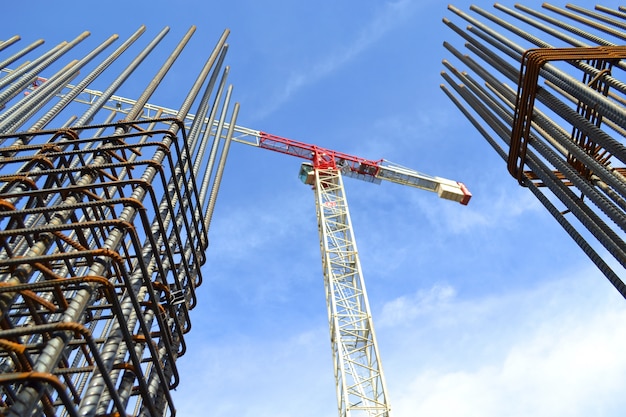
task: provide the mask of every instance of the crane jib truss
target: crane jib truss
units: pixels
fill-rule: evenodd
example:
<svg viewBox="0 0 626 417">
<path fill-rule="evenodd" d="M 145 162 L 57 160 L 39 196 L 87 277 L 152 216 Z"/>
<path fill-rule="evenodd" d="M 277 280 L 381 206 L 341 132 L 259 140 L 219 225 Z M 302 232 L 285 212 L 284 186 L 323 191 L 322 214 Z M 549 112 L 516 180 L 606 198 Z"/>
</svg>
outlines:
<svg viewBox="0 0 626 417">
<path fill-rule="evenodd" d="M 262 148 L 310 160 L 316 168 L 335 168 L 340 169 L 343 175 L 374 183 L 379 183 L 383 180 L 435 192 L 442 198 L 452 200 L 467 206 L 471 198 L 471 194 L 466 186 L 462 183 L 421 173 L 390 162 L 383 159 L 371 160 L 330 149 L 250 129 L 242 128 L 235 130 L 244 134 L 256 137 L 256 142 L 244 142 Z"/>
</svg>

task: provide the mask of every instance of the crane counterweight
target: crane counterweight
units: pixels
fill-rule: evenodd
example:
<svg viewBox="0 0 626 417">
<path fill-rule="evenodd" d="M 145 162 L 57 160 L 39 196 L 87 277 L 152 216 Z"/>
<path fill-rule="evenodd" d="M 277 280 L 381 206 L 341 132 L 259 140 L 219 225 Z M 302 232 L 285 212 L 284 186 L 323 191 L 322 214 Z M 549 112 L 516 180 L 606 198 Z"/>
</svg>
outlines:
<svg viewBox="0 0 626 417">
<path fill-rule="evenodd" d="M 468 204 L 471 197 L 471 193 L 467 189 L 463 183 L 456 182 L 452 184 L 445 182 L 439 182 L 437 189 L 437 193 L 441 199 L 442 198 L 458 202 L 464 205 Z"/>
</svg>

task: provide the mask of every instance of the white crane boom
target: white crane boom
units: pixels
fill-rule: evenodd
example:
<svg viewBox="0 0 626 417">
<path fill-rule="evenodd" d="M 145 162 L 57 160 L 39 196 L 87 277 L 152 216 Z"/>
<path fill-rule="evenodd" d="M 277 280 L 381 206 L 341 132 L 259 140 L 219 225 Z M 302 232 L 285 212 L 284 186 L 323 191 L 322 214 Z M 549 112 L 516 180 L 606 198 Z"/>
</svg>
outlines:
<svg viewBox="0 0 626 417">
<path fill-rule="evenodd" d="M 383 160 L 377 175 L 378 178 L 404 185 L 438 193 L 439 197 L 461 203 L 462 204 L 467 204 L 471 198 L 471 194 L 464 184 L 455 181 L 437 177 L 430 176 L 402 166 Z"/>
</svg>

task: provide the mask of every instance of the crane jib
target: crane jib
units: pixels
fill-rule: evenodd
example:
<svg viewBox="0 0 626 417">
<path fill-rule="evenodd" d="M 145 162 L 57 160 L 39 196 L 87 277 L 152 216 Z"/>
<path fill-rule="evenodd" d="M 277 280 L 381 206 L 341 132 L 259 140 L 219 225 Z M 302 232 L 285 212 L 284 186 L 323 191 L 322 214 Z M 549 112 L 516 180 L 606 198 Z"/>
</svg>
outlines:
<svg viewBox="0 0 626 417">
<path fill-rule="evenodd" d="M 352 155 L 263 132 L 258 131 L 255 135 L 258 139 L 258 147 L 302 158 L 311 161 L 310 165 L 306 164 L 310 169 L 305 167 L 305 171 L 301 171 L 299 176 L 306 184 L 310 183 L 310 177 L 313 169 L 336 169 L 346 176 L 378 184 L 383 180 L 410 186 L 437 193 L 442 198 L 455 201 L 467 206 L 472 195 L 462 183 L 442 178 L 428 175 L 397 165 L 385 160 L 369 160 Z"/>
</svg>

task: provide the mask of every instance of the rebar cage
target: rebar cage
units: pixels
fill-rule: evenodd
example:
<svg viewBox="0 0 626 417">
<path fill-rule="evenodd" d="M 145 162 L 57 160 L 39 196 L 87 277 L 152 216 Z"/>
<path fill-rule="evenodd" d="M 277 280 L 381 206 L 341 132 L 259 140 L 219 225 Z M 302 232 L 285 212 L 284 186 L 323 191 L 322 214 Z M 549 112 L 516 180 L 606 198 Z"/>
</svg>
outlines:
<svg viewBox="0 0 626 417">
<path fill-rule="evenodd" d="M 232 87 L 224 88 L 228 67 L 222 70 L 228 31 L 223 33 L 177 111 L 150 105 L 148 101 L 186 44 L 194 29 L 187 33 L 137 100 L 125 99 L 113 95 L 128 76 L 164 36 L 164 30 L 101 92 L 86 88 L 145 31 L 143 27 L 72 86 L 69 81 L 78 78 L 78 70 L 107 48 L 115 37 L 63 67 L 71 49 L 64 43 L 12 70 L 5 69 L 0 80 L 0 392 L 0 414 L 8 416 L 163 416 L 176 414 L 170 391 L 180 382 L 175 361 L 187 351 L 184 336 L 191 328 L 189 313 L 197 304 L 195 290 L 202 282 L 201 268 L 208 245 L 208 228 L 232 131 L 224 128 L 235 125 L 237 104 L 226 123 Z M 19 64 L 19 59 L 36 46 L 31 45 L 2 62 L 3 66 Z M 16 37 L 0 43 L 0 54 L 18 41 Z M 62 68 L 51 76 L 46 75 L 56 66 Z M 84 40 L 84 33 L 69 45 Z M 196 104 L 196 116 L 189 111 Z"/>
<path fill-rule="evenodd" d="M 510 174 L 531 191 L 622 295 L 626 298 L 626 286 L 623 281 L 626 265 L 626 151 L 624 144 L 626 133 L 626 85 L 623 80 L 626 54 L 626 8 L 613 9 L 599 5 L 592 10 L 570 4 L 562 8 L 544 2 L 539 10 L 516 3 L 513 9 L 497 3 L 494 12 L 473 5 L 468 13 L 453 6 L 447 7 L 457 19 L 469 25 L 464 29 L 452 19 L 444 18 L 444 23 L 465 41 L 463 51 L 444 41 L 444 46 L 454 58 L 442 61 L 447 71 L 441 74 L 453 91 L 442 85 L 442 89 L 505 161 Z"/>
</svg>

